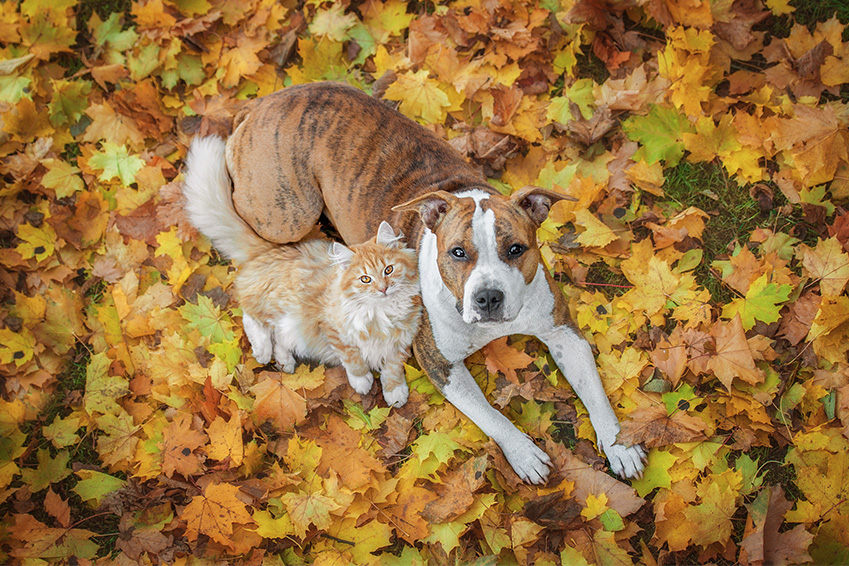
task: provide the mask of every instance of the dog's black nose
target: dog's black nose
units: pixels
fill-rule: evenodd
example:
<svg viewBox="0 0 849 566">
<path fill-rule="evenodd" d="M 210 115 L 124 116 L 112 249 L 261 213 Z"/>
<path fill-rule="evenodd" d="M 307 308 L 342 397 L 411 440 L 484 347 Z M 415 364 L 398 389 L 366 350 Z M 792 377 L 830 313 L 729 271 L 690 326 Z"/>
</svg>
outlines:
<svg viewBox="0 0 849 566">
<path fill-rule="evenodd" d="M 492 289 L 485 289 L 478 292 L 474 295 L 474 302 L 479 309 L 489 314 L 492 314 L 500 308 L 503 302 L 504 296 L 503 291 Z"/>
</svg>

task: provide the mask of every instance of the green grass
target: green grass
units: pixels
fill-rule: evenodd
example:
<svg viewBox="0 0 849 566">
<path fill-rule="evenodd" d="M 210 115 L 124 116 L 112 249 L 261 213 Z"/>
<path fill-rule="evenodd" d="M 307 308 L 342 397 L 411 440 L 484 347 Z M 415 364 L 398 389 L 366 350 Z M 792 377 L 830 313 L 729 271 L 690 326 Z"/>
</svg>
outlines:
<svg viewBox="0 0 849 566">
<path fill-rule="evenodd" d="M 667 201 L 660 204 L 669 208 L 668 216 L 693 205 L 709 214 L 702 237 L 703 260 L 695 272 L 697 280 L 710 291 L 714 301 L 723 304 L 734 298 L 733 293 L 710 268 L 711 262 L 732 252 L 737 245 L 745 245 L 754 228 L 771 226 L 776 222 L 777 208 L 784 200 L 779 190 L 774 190 L 774 208 L 764 212 L 750 195 L 748 186 L 738 186 L 736 182 L 728 178 L 720 164 L 713 162 L 695 163 L 683 162 L 666 172 L 666 180 L 663 187 Z"/>
</svg>

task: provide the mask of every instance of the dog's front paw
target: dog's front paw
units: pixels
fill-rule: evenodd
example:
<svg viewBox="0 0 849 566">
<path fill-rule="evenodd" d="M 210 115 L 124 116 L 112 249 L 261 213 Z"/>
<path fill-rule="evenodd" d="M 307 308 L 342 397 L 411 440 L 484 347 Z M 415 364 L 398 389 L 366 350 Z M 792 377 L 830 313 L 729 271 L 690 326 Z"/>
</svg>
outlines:
<svg viewBox="0 0 849 566">
<path fill-rule="evenodd" d="M 526 483 L 544 484 L 549 474 L 551 461 L 549 456 L 534 443 L 532 439 L 524 434 L 519 434 L 500 446 L 507 460 L 517 475 Z"/>
<path fill-rule="evenodd" d="M 348 379 L 351 386 L 358 394 L 363 395 L 368 394 L 372 387 L 374 379 L 370 372 L 362 376 L 358 376 L 348 371 Z"/>
<path fill-rule="evenodd" d="M 389 406 L 397 408 L 402 406 L 407 402 L 409 395 L 409 389 L 406 383 L 402 383 L 389 390 L 384 387 L 383 394 L 384 399 Z"/>
<path fill-rule="evenodd" d="M 609 461 L 611 470 L 616 474 L 622 477 L 629 478 L 641 478 L 643 472 L 646 455 L 642 447 L 638 445 L 628 447 L 617 444 L 612 444 L 603 447 L 603 450 Z"/>
</svg>

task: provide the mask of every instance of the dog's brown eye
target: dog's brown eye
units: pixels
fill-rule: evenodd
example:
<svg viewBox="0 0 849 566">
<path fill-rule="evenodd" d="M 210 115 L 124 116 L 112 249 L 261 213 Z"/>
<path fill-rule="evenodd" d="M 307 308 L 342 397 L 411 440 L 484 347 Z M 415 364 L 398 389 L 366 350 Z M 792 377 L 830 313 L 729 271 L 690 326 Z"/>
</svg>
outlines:
<svg viewBox="0 0 849 566">
<path fill-rule="evenodd" d="M 519 256 L 527 250 L 527 247 L 521 244 L 512 244 L 508 250 L 508 257 L 514 258 Z"/>
<path fill-rule="evenodd" d="M 393 272 L 394 268 L 391 264 L 384 269 L 384 273 L 385 275 L 389 275 Z"/>
<path fill-rule="evenodd" d="M 372 278 L 366 275 L 364 275 L 360 277 L 360 281 L 365 284 L 369 284 L 371 282 Z"/>
</svg>

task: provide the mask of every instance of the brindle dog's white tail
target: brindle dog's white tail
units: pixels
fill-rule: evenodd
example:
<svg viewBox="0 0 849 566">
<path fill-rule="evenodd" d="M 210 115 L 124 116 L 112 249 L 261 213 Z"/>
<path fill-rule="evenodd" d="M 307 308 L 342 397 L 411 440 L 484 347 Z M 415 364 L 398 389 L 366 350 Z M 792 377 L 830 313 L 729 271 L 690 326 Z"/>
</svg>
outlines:
<svg viewBox="0 0 849 566">
<path fill-rule="evenodd" d="M 209 136 L 194 139 L 191 143 L 185 162 L 186 166 L 183 188 L 185 209 L 192 224 L 203 234 L 210 239 L 216 248 L 224 255 L 241 263 L 269 248 L 272 244 L 259 237 L 247 223 L 241 218 L 235 209 L 232 198 L 232 184 L 227 169 L 225 158 L 226 145 L 224 140 L 216 136 Z"/>
</svg>

